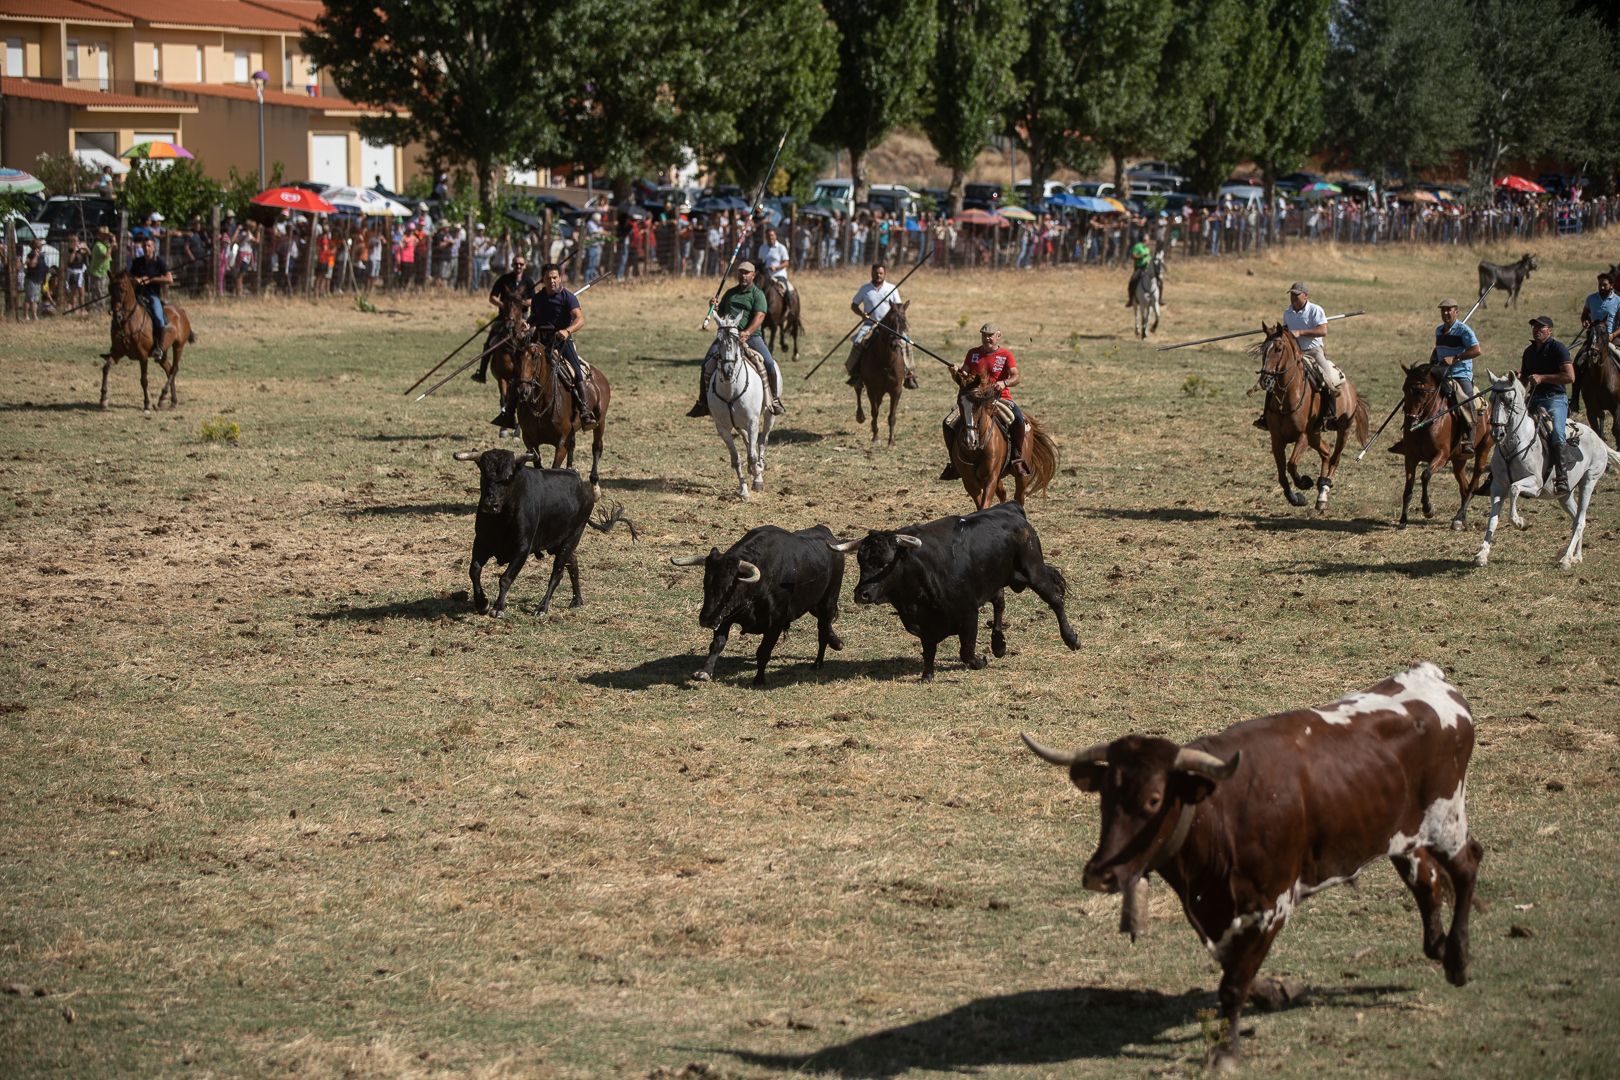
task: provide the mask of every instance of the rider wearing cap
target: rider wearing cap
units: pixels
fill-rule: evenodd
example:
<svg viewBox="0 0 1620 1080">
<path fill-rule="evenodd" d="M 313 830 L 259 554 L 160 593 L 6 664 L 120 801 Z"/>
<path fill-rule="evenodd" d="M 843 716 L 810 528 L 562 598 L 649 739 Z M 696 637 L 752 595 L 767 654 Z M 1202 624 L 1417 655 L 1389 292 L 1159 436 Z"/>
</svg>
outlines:
<svg viewBox="0 0 1620 1080">
<path fill-rule="evenodd" d="M 1289 304 L 1283 315 L 1283 324 L 1297 340 L 1307 368 L 1313 372 L 1322 397 L 1321 426 L 1325 429 L 1334 424 L 1337 413 L 1337 396 L 1346 378 L 1341 370 L 1326 358 L 1324 345 L 1327 318 L 1322 308 L 1309 300 L 1308 285 L 1297 281 L 1289 287 Z M 1263 411 L 1253 426 L 1263 429 L 1268 425 Z"/>
<path fill-rule="evenodd" d="M 1566 347 L 1553 337 L 1553 321 L 1546 315 L 1529 320 L 1532 331 L 1532 341 L 1522 354 L 1520 376 L 1529 389 L 1529 411 L 1533 417 L 1539 409 L 1547 414 L 1551 422 L 1547 434 L 1555 478 L 1555 489 L 1560 496 L 1570 494 L 1568 471 L 1578 459 L 1578 448 L 1567 443 L 1565 438 L 1569 402 L 1566 387 L 1573 384 L 1575 377 L 1573 363 Z"/>
<path fill-rule="evenodd" d="M 1473 450 L 1474 406 L 1461 404 L 1474 396 L 1472 361 L 1481 356 L 1481 349 L 1477 336 L 1467 324 L 1457 320 L 1458 303 L 1453 299 L 1445 299 L 1439 305 L 1442 322 L 1436 329 L 1433 364 L 1447 394 L 1454 404 L 1454 414 L 1462 436 L 1459 446 L 1466 450 Z"/>
<path fill-rule="evenodd" d="M 739 328 L 739 336 L 745 345 L 760 354 L 768 373 L 767 386 L 770 412 L 782 416 L 785 412 L 777 387 L 779 376 L 775 362 L 759 330 L 768 311 L 764 293 L 754 282 L 756 270 L 752 262 L 744 260 L 736 265 L 737 284 L 723 294 L 711 298 L 711 306 L 720 316 L 737 319 Z M 707 399 L 708 384 L 718 360 L 718 352 L 712 349 L 701 370 L 697 402 L 687 414 L 690 418 L 710 415 Z"/>
<path fill-rule="evenodd" d="M 1011 388 L 1019 384 L 1020 377 L 1013 354 L 1001 345 L 1001 332 L 996 323 L 987 322 L 981 326 L 981 345 L 969 351 L 962 364 L 951 368 L 953 376 L 959 372 L 979 373 L 989 376 L 1002 401 L 1006 402 L 1013 415 L 1010 437 L 1010 454 L 1008 466 L 1015 476 L 1026 477 L 1031 474 L 1023 453 L 1027 425 L 1024 415 L 1012 399 Z M 945 419 L 943 429 L 947 450 L 947 465 L 940 476 L 941 480 L 958 479 L 959 475 L 949 455 L 953 439 L 954 422 L 971 422 L 971 417 L 957 416 L 953 408 L 953 414 Z"/>
<path fill-rule="evenodd" d="M 505 323 L 504 314 L 508 300 L 515 300 L 526 307 L 533 301 L 534 285 L 527 275 L 527 262 L 522 254 L 514 254 L 512 268 L 495 281 L 489 293 L 489 301 L 501 314 L 493 321 L 486 339 L 479 369 L 472 377 L 475 382 L 485 383 L 492 347 L 505 337 L 510 328 Z"/>
</svg>

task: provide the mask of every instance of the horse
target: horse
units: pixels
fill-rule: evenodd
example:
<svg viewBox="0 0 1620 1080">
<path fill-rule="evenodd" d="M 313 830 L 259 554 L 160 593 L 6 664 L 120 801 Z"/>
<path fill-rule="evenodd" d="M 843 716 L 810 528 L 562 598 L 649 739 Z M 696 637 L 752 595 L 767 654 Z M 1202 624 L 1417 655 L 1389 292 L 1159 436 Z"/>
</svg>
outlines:
<svg viewBox="0 0 1620 1080">
<path fill-rule="evenodd" d="M 493 341 L 487 345 L 490 370 L 497 382 L 502 406 L 507 403 L 518 375 L 524 344 L 530 333 L 525 317 L 523 302 L 515 297 L 508 297 L 502 307 L 500 322 L 504 328 L 492 330 Z M 502 428 L 501 435 L 509 435 L 509 429 Z"/>
<path fill-rule="evenodd" d="M 1488 430 L 1474 429 L 1475 448 L 1471 452 L 1461 449 L 1458 428 L 1452 421 L 1451 406 L 1444 391 L 1443 382 L 1428 364 L 1418 364 L 1408 368 L 1404 366 L 1403 405 L 1404 417 L 1402 438 L 1389 448 L 1389 452 L 1404 454 L 1405 484 L 1399 528 L 1406 528 L 1417 467 L 1422 464 L 1422 512 L 1426 518 L 1434 515 L 1429 489 L 1432 474 L 1449 463 L 1459 488 L 1461 504 L 1450 526 L 1455 530 L 1466 529 L 1468 507 L 1490 459 L 1493 440 Z M 1464 478 L 1470 457 L 1474 463 L 1471 477 Z"/>
<path fill-rule="evenodd" d="M 1588 333 L 1586 343 L 1576 357 L 1576 384 L 1571 388 L 1570 411 L 1574 412 L 1580 401 L 1584 400 L 1589 427 L 1601 433 L 1605 414 L 1609 415 L 1611 432 L 1615 443 L 1620 447 L 1620 359 L 1616 358 L 1610 346 L 1599 340 L 1604 331 L 1600 325 L 1594 324 Z"/>
<path fill-rule="evenodd" d="M 1331 452 L 1321 441 L 1322 425 L 1316 420 L 1322 396 L 1307 374 L 1305 360 L 1296 336 L 1281 323 L 1269 328 L 1262 321 L 1261 328 L 1266 338 L 1252 349 L 1262 362 L 1257 386 L 1266 393 L 1264 414 L 1279 481 L 1291 506 L 1304 506 L 1307 498 L 1290 488 L 1289 476 L 1301 491 L 1312 487 L 1312 478 L 1299 474 L 1298 461 L 1307 444 L 1318 453 L 1322 463 L 1315 510 L 1325 512 L 1333 478 L 1352 423 L 1363 446 L 1368 441 L 1368 408 L 1347 376 L 1339 391 L 1340 407 L 1332 428 L 1337 435 Z M 1284 448 L 1292 446 L 1285 463 Z"/>
<path fill-rule="evenodd" d="M 1481 309 L 1487 306 L 1483 298 L 1489 286 L 1493 285 L 1507 293 L 1511 307 L 1516 308 L 1519 294 L 1523 284 L 1534 270 L 1539 269 L 1535 254 L 1526 253 L 1516 262 L 1506 266 L 1483 261 L 1478 264 L 1478 278 L 1479 290 L 1482 298 L 1479 305 Z"/>
<path fill-rule="evenodd" d="M 539 446 L 548 445 L 556 448 L 551 468 L 573 467 L 573 457 L 577 435 L 584 430 L 593 430 L 592 461 L 589 477 L 594 497 L 600 499 L 599 469 L 611 392 L 609 382 L 599 367 L 593 367 L 589 373 L 587 395 L 594 398 L 595 424 L 588 428 L 579 426 L 572 393 L 561 375 L 561 368 L 569 363 L 551 345 L 537 342 L 525 345 L 518 353 L 515 392 L 515 403 L 521 437 L 528 451 L 538 457 Z"/>
<path fill-rule="evenodd" d="M 1134 313 L 1134 321 L 1136 336 L 1144 341 L 1150 332 L 1156 332 L 1159 324 L 1164 270 L 1164 252 L 1160 251 L 1154 255 L 1152 264 L 1148 271 L 1138 277 L 1131 296 Z M 1151 317 L 1151 328 L 1148 323 Z"/>
<path fill-rule="evenodd" d="M 998 502 L 1008 500 L 1003 483 L 1011 453 L 1010 441 L 997 422 L 997 393 L 991 380 L 983 373 L 958 370 L 953 373 L 959 387 L 957 407 L 961 418 L 955 427 L 949 446 L 951 460 L 976 508 L 982 510 L 990 507 L 992 495 Z M 1031 475 L 1016 477 L 1013 501 L 1024 505 L 1027 496 L 1043 493 L 1057 471 L 1058 450 L 1048 434 L 1026 413 L 1025 452 Z"/>
<path fill-rule="evenodd" d="M 773 277 L 766 274 L 761 287 L 767 301 L 767 311 L 762 327 L 767 334 L 767 344 L 774 358 L 777 354 L 778 334 L 784 342 L 790 334 L 793 340 L 792 359 L 797 361 L 799 353 L 799 340 L 802 330 L 798 288 L 786 289 Z"/>
<path fill-rule="evenodd" d="M 763 379 L 746 357 L 737 319 L 721 316 L 708 354 L 716 360 L 706 390 L 710 415 L 720 436 L 727 443 L 733 469 L 738 477 L 738 498 L 747 501 L 750 492 L 749 473 L 752 477 L 752 491 L 764 490 L 765 450 L 774 420 Z M 747 474 L 734 438 L 734 431 L 743 436 L 746 453 Z M 780 393 L 780 375 L 775 389 Z"/>
<path fill-rule="evenodd" d="M 1520 494 L 1536 497 L 1547 494 L 1550 487 L 1545 481 L 1544 446 L 1528 413 L 1526 389 L 1512 372 L 1499 378 L 1489 371 L 1490 425 L 1497 445 L 1491 461 L 1491 503 L 1484 540 L 1473 561 L 1477 567 L 1487 566 L 1503 500 L 1511 495 L 1509 510 L 1511 523 L 1520 530 L 1527 526 L 1517 509 Z M 1558 497 L 1560 504 L 1573 521 L 1571 536 L 1558 562 L 1565 570 L 1582 561 L 1582 541 L 1589 504 L 1595 487 L 1610 465 L 1620 466 L 1620 454 L 1609 448 L 1589 426 L 1571 422 L 1579 458 L 1568 471 L 1570 494 Z"/>
<path fill-rule="evenodd" d="M 115 271 L 108 276 L 108 289 L 111 311 L 111 349 L 102 355 L 104 362 L 99 406 L 106 409 L 109 403 L 108 384 L 110 369 L 121 357 L 132 357 L 140 361 L 144 413 L 152 411 L 148 383 L 148 365 L 154 342 L 152 315 L 137 297 L 133 281 L 128 271 Z M 165 374 L 165 384 L 160 390 L 159 408 L 167 396 L 172 409 L 178 406 L 176 380 L 184 345 L 198 341 L 184 308 L 164 303 L 167 322 L 165 341 L 167 348 L 164 360 L 160 362 Z"/>
<path fill-rule="evenodd" d="M 897 409 L 902 393 L 909 351 L 907 312 L 910 301 L 897 304 L 891 303 L 884 317 L 859 346 L 861 351 L 857 364 L 857 373 L 862 385 L 855 388 L 857 406 L 856 423 L 864 422 L 862 395 L 863 388 L 870 403 L 872 442 L 878 441 L 878 408 L 885 395 L 889 398 L 888 425 L 888 447 L 894 447 Z"/>
</svg>

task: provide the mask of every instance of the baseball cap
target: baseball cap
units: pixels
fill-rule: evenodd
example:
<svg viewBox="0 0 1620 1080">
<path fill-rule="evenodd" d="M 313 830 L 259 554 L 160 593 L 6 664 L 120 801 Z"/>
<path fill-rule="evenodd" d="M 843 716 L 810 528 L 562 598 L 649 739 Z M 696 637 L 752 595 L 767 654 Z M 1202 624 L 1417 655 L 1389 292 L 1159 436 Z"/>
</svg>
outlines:
<svg viewBox="0 0 1620 1080">
<path fill-rule="evenodd" d="M 1308 294 L 1309 290 L 1306 284 L 1301 281 L 1295 281 L 1289 288 L 1289 294 Z"/>
<path fill-rule="evenodd" d="M 1546 315 L 1542 315 L 1529 320 L 1529 324 L 1533 327 L 1545 327 L 1551 329 L 1554 325 L 1553 320 Z"/>
<path fill-rule="evenodd" d="M 986 322 L 981 326 L 980 331 L 981 335 L 995 335 L 1001 332 L 999 326 L 993 322 Z"/>
<path fill-rule="evenodd" d="M 744 260 L 736 265 L 735 270 L 738 272 L 755 272 L 757 267 L 750 261 Z"/>
<path fill-rule="evenodd" d="M 1448 298 L 1441 301 L 1438 306 L 1440 309 L 1453 308 L 1457 308 L 1460 306 L 1456 300 Z"/>
</svg>

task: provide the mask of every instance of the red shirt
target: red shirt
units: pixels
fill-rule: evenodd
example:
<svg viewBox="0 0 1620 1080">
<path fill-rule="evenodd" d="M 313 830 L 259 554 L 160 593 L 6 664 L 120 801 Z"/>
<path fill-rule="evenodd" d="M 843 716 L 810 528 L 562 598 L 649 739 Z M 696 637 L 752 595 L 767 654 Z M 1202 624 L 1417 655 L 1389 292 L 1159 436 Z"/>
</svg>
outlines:
<svg viewBox="0 0 1620 1080">
<path fill-rule="evenodd" d="M 1010 351 L 1004 347 L 989 351 L 981 347 L 969 351 L 962 366 L 965 371 L 984 373 L 992 382 L 1004 380 L 1016 371 L 1016 362 Z M 1004 387 L 1000 393 L 1001 399 L 1011 401 L 1012 397 L 1010 390 Z"/>
</svg>

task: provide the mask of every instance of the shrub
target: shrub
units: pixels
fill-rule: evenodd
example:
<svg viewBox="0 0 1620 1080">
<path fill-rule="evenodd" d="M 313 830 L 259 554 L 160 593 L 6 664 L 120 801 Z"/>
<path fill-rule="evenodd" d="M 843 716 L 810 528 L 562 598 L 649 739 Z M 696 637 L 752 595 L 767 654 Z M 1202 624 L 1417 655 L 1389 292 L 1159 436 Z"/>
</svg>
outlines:
<svg viewBox="0 0 1620 1080">
<path fill-rule="evenodd" d="M 216 416 L 202 424 L 199 430 L 199 434 L 204 441 L 213 442 L 222 441 L 234 444 L 238 443 L 240 436 L 240 428 L 237 422 Z"/>
</svg>

